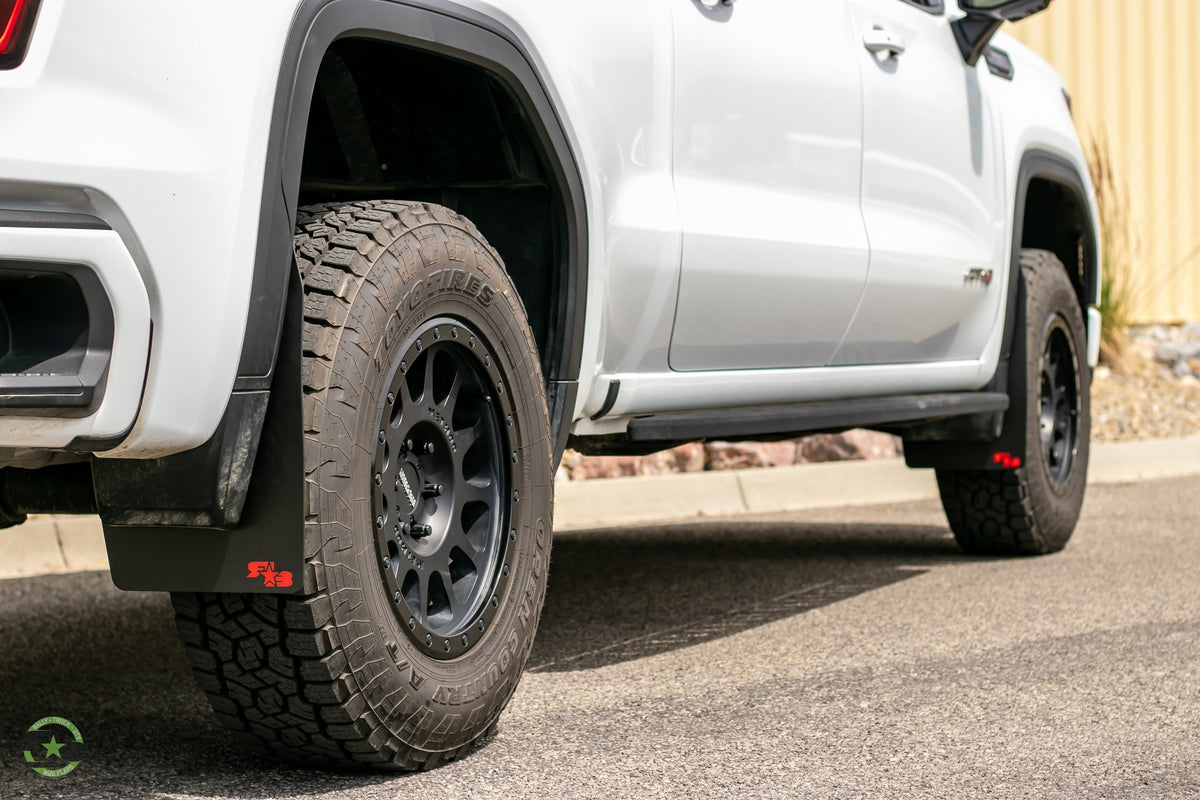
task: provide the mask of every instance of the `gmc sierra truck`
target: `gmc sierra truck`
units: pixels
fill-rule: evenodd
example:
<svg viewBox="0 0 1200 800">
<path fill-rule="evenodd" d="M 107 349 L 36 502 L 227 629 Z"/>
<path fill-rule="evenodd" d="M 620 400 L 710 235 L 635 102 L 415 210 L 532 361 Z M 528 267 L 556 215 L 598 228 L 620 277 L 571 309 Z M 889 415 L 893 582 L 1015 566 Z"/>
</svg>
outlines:
<svg viewBox="0 0 1200 800">
<path fill-rule="evenodd" d="M 901 435 L 909 466 L 935 469 L 950 528 L 967 553 L 1046 554 L 1066 545 L 1081 507 L 1088 459 L 1090 367 L 1097 361 L 1099 263 L 1093 191 L 1061 81 L 1043 61 L 998 28 L 1044 8 L 1049 0 L 462 0 L 0 0 L 0 526 L 17 526 L 30 512 L 99 514 L 117 587 L 169 592 L 196 678 L 220 720 L 275 753 L 312 763 L 422 769 L 456 757 L 482 740 L 514 692 L 533 641 L 550 567 L 553 473 L 567 443 L 586 453 L 645 453 L 705 437 L 767 440 L 864 426 Z"/>
</svg>

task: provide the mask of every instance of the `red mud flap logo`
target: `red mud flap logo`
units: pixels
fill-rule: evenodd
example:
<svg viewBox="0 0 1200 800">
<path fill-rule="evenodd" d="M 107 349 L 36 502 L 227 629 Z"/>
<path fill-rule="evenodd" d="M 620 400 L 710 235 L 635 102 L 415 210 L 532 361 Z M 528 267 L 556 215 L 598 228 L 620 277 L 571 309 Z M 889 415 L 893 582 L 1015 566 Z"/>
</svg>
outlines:
<svg viewBox="0 0 1200 800">
<path fill-rule="evenodd" d="M 1006 469 L 1013 468 L 1019 468 L 1022 462 L 1020 457 L 1015 457 L 1007 452 L 998 452 L 993 454 L 993 463 L 1001 466 Z"/>
<path fill-rule="evenodd" d="M 264 587 L 275 588 L 281 588 L 292 587 L 293 577 L 291 571 L 276 571 L 275 562 L 256 561 L 247 563 L 248 573 L 246 577 L 249 579 L 262 577 Z"/>
</svg>

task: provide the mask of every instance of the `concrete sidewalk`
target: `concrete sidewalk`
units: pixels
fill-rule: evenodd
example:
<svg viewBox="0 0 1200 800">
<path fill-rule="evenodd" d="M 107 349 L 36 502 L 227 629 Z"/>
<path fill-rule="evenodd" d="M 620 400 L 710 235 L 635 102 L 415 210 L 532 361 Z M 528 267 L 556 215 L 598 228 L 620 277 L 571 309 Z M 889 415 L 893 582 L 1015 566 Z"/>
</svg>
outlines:
<svg viewBox="0 0 1200 800">
<path fill-rule="evenodd" d="M 606 479 L 557 484 L 555 508 L 556 530 L 568 530 L 621 526 L 696 518 L 784 512 L 810 509 L 936 499 L 937 491 L 932 470 L 908 470 L 901 459 L 799 465 L 789 467 Z M 0 534 L 0 579 L 107 568 L 107 559 L 98 518 L 42 516 Z M 1088 479 L 1091 484 L 1120 483 L 1147 479 L 1200 475 L 1200 437 L 1093 444 Z"/>
</svg>

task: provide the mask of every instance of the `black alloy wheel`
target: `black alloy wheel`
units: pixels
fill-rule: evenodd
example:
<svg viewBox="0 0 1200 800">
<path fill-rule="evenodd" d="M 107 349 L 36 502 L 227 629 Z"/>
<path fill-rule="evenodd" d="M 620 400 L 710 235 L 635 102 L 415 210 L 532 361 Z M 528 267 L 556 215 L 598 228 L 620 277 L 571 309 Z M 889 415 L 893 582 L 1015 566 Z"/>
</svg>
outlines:
<svg viewBox="0 0 1200 800">
<path fill-rule="evenodd" d="M 373 462 L 375 466 L 373 506 L 378 551 L 387 595 L 392 598 L 398 618 L 413 640 L 437 658 L 455 658 L 468 651 L 486 629 L 499 603 L 492 593 L 497 581 L 508 575 L 506 556 L 510 462 L 507 432 L 498 412 L 505 386 L 495 372 L 493 355 L 472 327 L 448 317 L 425 322 L 410 338 L 392 372 L 381 406 Z"/>
<path fill-rule="evenodd" d="M 1066 482 L 1074 462 L 1078 429 L 1078 361 L 1067 324 L 1061 315 L 1056 314 L 1047 322 L 1041 356 L 1039 412 L 1039 433 L 1044 454 L 1046 468 L 1052 480 L 1060 485 Z"/>
</svg>

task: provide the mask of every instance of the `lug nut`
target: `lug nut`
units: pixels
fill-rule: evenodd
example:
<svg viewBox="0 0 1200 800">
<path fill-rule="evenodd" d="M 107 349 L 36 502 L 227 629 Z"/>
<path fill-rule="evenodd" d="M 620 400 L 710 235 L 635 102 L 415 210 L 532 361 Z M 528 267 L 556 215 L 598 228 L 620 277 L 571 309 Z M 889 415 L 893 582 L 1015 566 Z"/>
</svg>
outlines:
<svg viewBox="0 0 1200 800">
<path fill-rule="evenodd" d="M 424 445 L 424 452 L 427 454 L 432 454 L 434 451 L 434 444 L 431 442 L 426 442 Z"/>
<path fill-rule="evenodd" d="M 430 525 L 422 524 L 417 524 L 412 526 L 412 536 L 419 539 L 427 537 L 432 534 L 432 529 Z"/>
<path fill-rule="evenodd" d="M 426 483 L 422 492 L 423 496 L 427 498 L 432 497 L 441 497 L 443 490 L 443 486 L 439 483 Z"/>
</svg>

